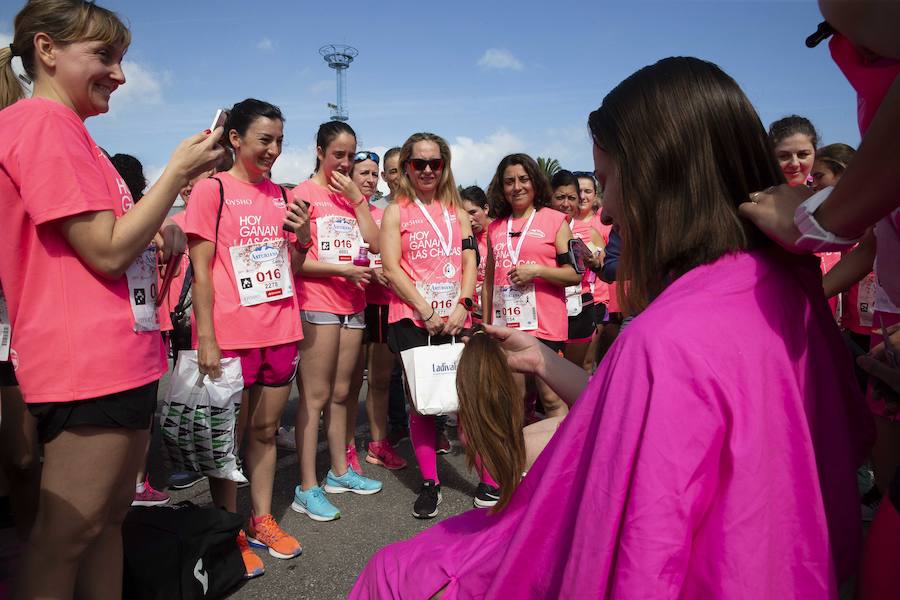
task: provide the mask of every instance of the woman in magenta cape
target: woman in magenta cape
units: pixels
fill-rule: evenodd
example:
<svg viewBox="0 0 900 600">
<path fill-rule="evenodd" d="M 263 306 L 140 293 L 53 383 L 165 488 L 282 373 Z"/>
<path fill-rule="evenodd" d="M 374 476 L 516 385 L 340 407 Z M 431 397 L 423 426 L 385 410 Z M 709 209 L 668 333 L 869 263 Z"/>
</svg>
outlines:
<svg viewBox="0 0 900 600">
<path fill-rule="evenodd" d="M 854 468 L 864 459 L 867 423 L 850 362 L 824 297 L 816 261 L 783 253 L 737 215 L 737 206 L 752 192 L 783 181 L 758 117 L 737 84 L 716 66 L 693 58 L 670 58 L 638 71 L 616 87 L 590 117 L 596 167 L 606 206 L 621 229 L 623 241 L 619 290 L 625 311 L 638 315 L 615 343 L 589 384 L 585 376 L 522 333 L 490 328 L 503 343 L 512 369 L 537 373 L 573 406 L 571 412 L 501 513 L 474 510 L 438 524 L 411 539 L 384 548 L 372 558 L 351 592 L 351 598 L 616 598 L 829 598 L 855 567 L 861 534 Z"/>
</svg>

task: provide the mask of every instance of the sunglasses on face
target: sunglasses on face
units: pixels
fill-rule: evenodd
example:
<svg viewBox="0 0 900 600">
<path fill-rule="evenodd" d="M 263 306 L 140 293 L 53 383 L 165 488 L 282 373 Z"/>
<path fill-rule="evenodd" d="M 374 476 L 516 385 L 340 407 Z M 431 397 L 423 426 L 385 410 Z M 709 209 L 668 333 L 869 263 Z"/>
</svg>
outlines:
<svg viewBox="0 0 900 600">
<path fill-rule="evenodd" d="M 379 155 L 373 152 L 369 151 L 360 151 L 355 154 L 353 158 L 355 162 L 361 162 L 367 160 L 371 160 L 377 163 L 375 164 L 380 164 L 380 159 Z"/>
<path fill-rule="evenodd" d="M 433 172 L 442 171 L 444 164 L 443 158 L 429 159 L 412 158 L 407 161 L 415 171 L 424 171 L 429 166 Z"/>
</svg>

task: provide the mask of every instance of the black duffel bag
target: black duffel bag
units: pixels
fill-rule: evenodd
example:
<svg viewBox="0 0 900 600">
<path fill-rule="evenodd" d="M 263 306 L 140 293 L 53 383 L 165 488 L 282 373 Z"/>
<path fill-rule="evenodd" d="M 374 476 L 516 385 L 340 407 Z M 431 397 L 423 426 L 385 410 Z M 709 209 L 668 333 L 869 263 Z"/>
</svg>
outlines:
<svg viewBox="0 0 900 600">
<path fill-rule="evenodd" d="M 182 502 L 175 505 L 131 508 L 123 523 L 124 567 L 123 580 L 123 598 L 130 600 L 192 600 L 221 598 L 243 579 L 245 569 L 236 541 L 243 519 L 238 515 L 213 507 L 199 507 L 190 502 Z"/>
</svg>

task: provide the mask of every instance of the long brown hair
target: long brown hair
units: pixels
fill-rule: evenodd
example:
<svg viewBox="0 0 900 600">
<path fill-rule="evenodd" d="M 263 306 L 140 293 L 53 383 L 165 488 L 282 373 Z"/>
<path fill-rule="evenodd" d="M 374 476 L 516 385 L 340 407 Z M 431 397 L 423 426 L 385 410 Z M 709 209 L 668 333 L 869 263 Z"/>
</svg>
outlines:
<svg viewBox="0 0 900 600">
<path fill-rule="evenodd" d="M 413 147 L 417 142 L 426 141 L 435 143 L 439 149 L 440 156 L 443 160 L 444 164 L 436 191 L 435 198 L 446 204 L 455 208 L 460 207 L 460 200 L 457 186 L 451 168 L 451 151 L 449 146 L 443 138 L 435 134 L 426 132 L 412 134 L 401 147 L 399 156 L 400 166 L 400 177 L 398 181 L 396 197 L 411 201 L 416 198 L 416 192 L 406 172 L 406 164 L 412 156 Z"/>
<path fill-rule="evenodd" d="M 594 143 L 608 153 L 618 168 L 621 196 L 620 226 L 622 249 L 618 272 L 620 302 L 628 314 L 636 314 L 673 281 L 695 267 L 713 262 L 726 254 L 770 243 L 761 232 L 738 216 L 737 206 L 748 199 L 748 194 L 785 182 L 768 137 L 754 108 L 735 81 L 715 65 L 692 57 L 667 58 L 637 71 L 613 89 L 588 119 Z"/>
<path fill-rule="evenodd" d="M 64 44 L 83 41 L 99 41 L 119 46 L 129 46 L 131 39 L 130 32 L 116 14 L 91 2 L 80 0 L 29 0 L 16 16 L 13 41 L 9 47 L 0 47 L 0 110 L 24 97 L 24 91 L 13 70 L 11 62 L 14 54 L 21 57 L 24 69 L 33 81 L 38 73 L 35 64 L 34 37 L 37 33 L 45 33 L 56 42 Z"/>
<path fill-rule="evenodd" d="M 504 355 L 496 341 L 482 331 L 476 331 L 466 344 L 458 363 L 456 383 L 459 401 L 459 417 L 461 429 L 465 439 L 467 465 L 471 469 L 476 467 L 476 460 L 480 460 L 482 465 L 500 485 L 500 498 L 494 508 L 495 513 L 507 505 L 520 481 L 526 464 L 525 445 L 523 432 L 524 412 L 520 394 Z"/>
</svg>

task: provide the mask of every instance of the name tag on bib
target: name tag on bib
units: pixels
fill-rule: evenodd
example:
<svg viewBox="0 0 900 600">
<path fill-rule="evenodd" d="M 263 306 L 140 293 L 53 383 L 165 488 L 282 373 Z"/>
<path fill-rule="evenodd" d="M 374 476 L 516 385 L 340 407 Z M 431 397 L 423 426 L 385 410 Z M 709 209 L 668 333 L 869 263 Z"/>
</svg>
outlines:
<svg viewBox="0 0 900 600">
<path fill-rule="evenodd" d="M 281 238 L 262 243 L 230 247 L 230 252 L 235 281 L 242 306 L 251 306 L 293 297 L 292 279 L 289 254 L 286 240 Z"/>
<path fill-rule="evenodd" d="M 0 289 L 0 362 L 4 362 L 9 360 L 9 355 L 11 344 L 11 321 L 9 315 L 6 301 L 2 289 Z"/>
<path fill-rule="evenodd" d="M 351 217 L 335 215 L 316 218 L 318 245 L 318 261 L 330 264 L 342 264 L 351 263 L 358 252 L 361 239 L 356 219 Z"/>
<path fill-rule="evenodd" d="M 579 315 L 582 311 L 581 284 L 573 286 L 567 286 L 565 289 L 567 314 L 570 318 Z"/>
<path fill-rule="evenodd" d="M 431 306 L 437 315 L 443 318 L 449 317 L 458 302 L 460 290 L 460 282 L 448 281 L 447 282 L 429 283 L 416 282 L 416 287 L 418 291 L 422 296 Z M 419 315 L 424 319 L 425 315 Z"/>
<path fill-rule="evenodd" d="M 493 300 L 494 320 L 495 325 L 519 329 L 523 331 L 532 331 L 538 329 L 538 319 L 537 315 L 535 289 L 533 283 L 521 287 L 511 286 L 499 286 L 494 288 Z"/>
<path fill-rule="evenodd" d="M 870 273 L 860 281 L 858 285 L 858 297 L 857 301 L 860 325 L 863 327 L 872 327 L 876 292 L 876 283 L 874 273 Z"/>
<path fill-rule="evenodd" d="M 126 276 L 129 290 L 130 302 L 133 314 L 135 332 L 159 331 L 160 327 L 156 302 L 157 295 L 158 277 L 157 249 L 155 245 L 151 245 L 130 265 L 126 272 Z"/>
</svg>

